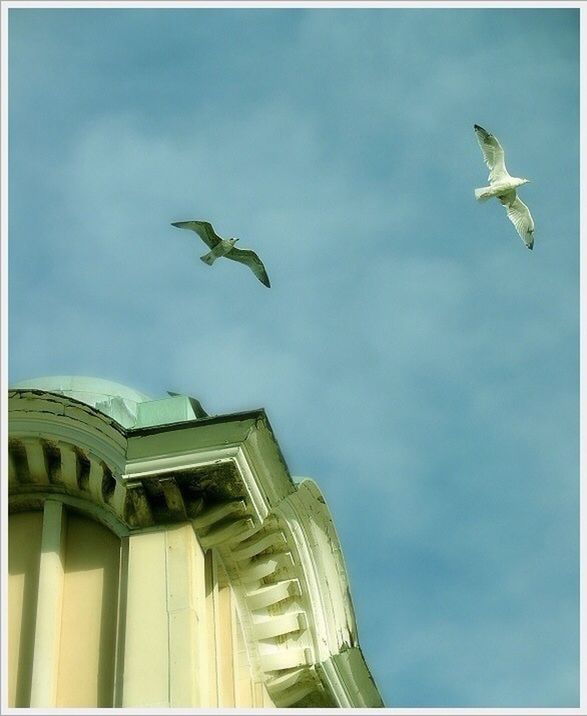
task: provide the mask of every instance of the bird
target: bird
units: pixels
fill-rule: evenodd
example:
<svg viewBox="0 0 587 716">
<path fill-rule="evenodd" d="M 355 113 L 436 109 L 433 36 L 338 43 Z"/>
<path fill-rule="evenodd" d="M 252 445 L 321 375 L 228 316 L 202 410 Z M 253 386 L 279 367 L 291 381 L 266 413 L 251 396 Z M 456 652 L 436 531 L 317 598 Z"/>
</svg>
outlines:
<svg viewBox="0 0 587 716">
<path fill-rule="evenodd" d="M 172 222 L 171 225 L 178 228 L 192 230 L 207 244 L 211 251 L 200 257 L 202 261 L 211 266 L 217 258 L 223 257 L 237 261 L 248 266 L 263 285 L 270 288 L 270 281 L 263 263 L 255 252 L 251 250 L 235 248 L 235 243 L 240 239 L 236 238 L 224 239 L 217 235 L 211 223 L 206 221 L 198 220 Z"/>
<path fill-rule="evenodd" d="M 506 169 L 503 149 L 497 138 L 482 127 L 475 124 L 474 129 L 486 164 L 490 170 L 488 179 L 491 184 L 487 187 L 478 188 L 474 190 L 475 198 L 479 201 L 485 201 L 494 196 L 498 198 L 506 210 L 508 217 L 528 249 L 532 250 L 534 243 L 534 221 L 528 208 L 518 196 L 516 188 L 531 181 L 525 178 L 512 177 Z"/>
</svg>

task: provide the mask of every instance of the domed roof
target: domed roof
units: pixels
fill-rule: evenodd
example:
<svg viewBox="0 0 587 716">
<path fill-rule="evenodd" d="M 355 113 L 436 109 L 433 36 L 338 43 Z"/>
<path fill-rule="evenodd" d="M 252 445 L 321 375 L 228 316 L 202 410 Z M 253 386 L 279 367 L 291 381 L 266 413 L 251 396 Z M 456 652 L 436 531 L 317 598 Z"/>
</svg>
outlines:
<svg viewBox="0 0 587 716">
<path fill-rule="evenodd" d="M 66 396 L 84 403 L 107 415 L 126 428 L 139 428 L 207 417 L 207 414 L 197 399 L 185 395 L 169 392 L 167 397 L 154 399 L 141 392 L 115 382 L 98 378 L 82 376 L 47 376 L 18 382 L 9 387 L 16 390 L 39 390 Z"/>
<path fill-rule="evenodd" d="M 152 400 L 145 394 L 113 381 L 98 378 L 82 376 L 47 376 L 21 381 L 10 387 L 21 390 L 27 388 L 65 395 L 91 406 L 114 419 L 125 427 L 131 427 L 137 422 L 138 404 Z"/>
</svg>

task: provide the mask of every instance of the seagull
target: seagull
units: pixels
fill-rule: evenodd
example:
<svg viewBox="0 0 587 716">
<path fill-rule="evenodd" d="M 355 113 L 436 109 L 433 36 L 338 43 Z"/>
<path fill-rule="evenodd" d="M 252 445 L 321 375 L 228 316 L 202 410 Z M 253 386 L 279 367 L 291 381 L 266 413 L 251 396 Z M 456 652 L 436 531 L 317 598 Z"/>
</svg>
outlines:
<svg viewBox="0 0 587 716">
<path fill-rule="evenodd" d="M 484 201 L 496 195 L 506 210 L 508 217 L 528 249 L 532 250 L 534 243 L 534 222 L 528 208 L 517 195 L 516 188 L 531 181 L 524 178 L 511 177 L 506 168 L 503 149 L 496 137 L 475 123 L 474 129 L 486 163 L 490 171 L 488 179 L 491 184 L 487 187 L 475 189 L 475 196 L 478 201 Z"/>
<path fill-rule="evenodd" d="M 236 248 L 235 244 L 239 239 L 235 238 L 223 239 L 216 234 L 210 222 L 198 220 L 174 222 L 170 225 L 179 228 L 192 230 L 210 247 L 211 251 L 200 257 L 202 261 L 211 266 L 216 259 L 223 256 L 249 266 L 255 275 L 266 287 L 270 288 L 270 282 L 264 266 L 256 253 L 250 250 Z"/>
</svg>

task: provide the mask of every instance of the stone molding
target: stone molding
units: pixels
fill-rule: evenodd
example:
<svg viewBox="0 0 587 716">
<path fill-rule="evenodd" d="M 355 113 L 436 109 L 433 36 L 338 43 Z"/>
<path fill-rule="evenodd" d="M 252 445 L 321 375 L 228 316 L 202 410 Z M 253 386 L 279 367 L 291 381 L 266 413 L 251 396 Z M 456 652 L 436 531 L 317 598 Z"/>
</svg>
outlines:
<svg viewBox="0 0 587 716">
<path fill-rule="evenodd" d="M 357 631 L 340 544 L 329 511 L 315 482 L 306 479 L 296 485 L 290 476 L 264 410 L 127 431 L 106 415 L 72 398 L 37 390 L 21 389 L 9 393 L 9 505 L 11 510 L 35 509 L 48 497 L 58 498 L 73 508 L 88 512 L 120 536 L 189 520 L 203 549 L 214 549 L 223 563 L 235 595 L 254 671 L 264 682 L 276 706 L 375 707 L 383 705 L 358 645 Z"/>
</svg>

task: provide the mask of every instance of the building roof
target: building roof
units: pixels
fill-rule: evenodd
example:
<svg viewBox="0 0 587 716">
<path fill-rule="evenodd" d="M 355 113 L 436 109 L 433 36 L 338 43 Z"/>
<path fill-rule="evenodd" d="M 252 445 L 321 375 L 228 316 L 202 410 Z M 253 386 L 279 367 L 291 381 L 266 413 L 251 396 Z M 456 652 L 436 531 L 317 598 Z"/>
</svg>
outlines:
<svg viewBox="0 0 587 716">
<path fill-rule="evenodd" d="M 138 428 L 171 423 L 200 418 L 205 414 L 197 400 L 185 395 L 173 394 L 161 399 L 154 399 L 144 393 L 116 382 L 99 378 L 84 376 L 48 376 L 21 381 L 10 388 L 20 390 L 24 389 L 39 390 L 72 398 L 87 405 L 112 418 L 124 428 Z"/>
<path fill-rule="evenodd" d="M 59 499 L 79 510 L 92 509 L 95 516 L 120 536 L 176 522 L 190 521 L 203 548 L 217 550 L 238 601 L 251 656 L 277 706 L 379 707 L 383 705 L 359 645 L 356 624 L 342 552 L 331 515 L 317 485 L 311 479 L 292 479 L 264 409 L 208 418 L 195 399 L 180 395 L 155 400 L 130 388 L 99 379 L 60 376 L 20 382 L 9 390 L 9 477 L 11 510 L 30 510 L 43 499 Z"/>
</svg>

